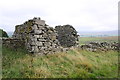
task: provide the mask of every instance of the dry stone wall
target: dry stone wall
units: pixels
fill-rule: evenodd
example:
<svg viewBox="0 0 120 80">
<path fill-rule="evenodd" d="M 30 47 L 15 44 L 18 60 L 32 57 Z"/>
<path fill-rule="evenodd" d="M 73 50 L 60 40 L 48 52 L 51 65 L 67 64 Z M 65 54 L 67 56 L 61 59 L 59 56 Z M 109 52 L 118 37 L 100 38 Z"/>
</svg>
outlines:
<svg viewBox="0 0 120 80">
<path fill-rule="evenodd" d="M 119 48 L 120 44 L 120 43 L 116 42 L 111 43 L 107 42 L 90 42 L 90 43 L 79 46 L 82 47 L 80 48 L 88 51 L 96 52 L 97 51 L 107 51 L 111 50 L 120 51 L 120 46 Z"/>
<path fill-rule="evenodd" d="M 45 21 L 40 19 L 41 18 L 33 18 L 33 19 L 26 21 L 24 24 L 18 25 L 14 28 L 16 28 L 14 34 L 13 33 L 13 38 L 16 39 L 24 40 L 25 42 L 26 47 L 28 51 L 32 53 L 45 54 L 53 53 L 57 52 L 62 51 L 62 47 L 60 45 L 58 40 L 56 39 L 57 35 L 56 30 L 54 28 L 50 27 L 49 26 L 45 24 Z"/>
<path fill-rule="evenodd" d="M 58 34 L 57 38 L 61 45 L 61 46 L 65 47 L 69 47 L 78 45 L 79 44 L 78 41 L 79 41 L 78 37 L 77 32 L 73 27 L 74 26 L 68 25 L 64 25 L 62 26 L 56 26 L 55 29 L 56 30 Z"/>
<path fill-rule="evenodd" d="M 115 43 L 117 42 L 112 43 L 104 42 L 91 42 L 88 44 L 83 45 L 79 46 L 79 41 L 78 37 L 77 32 L 73 27 L 73 26 L 70 25 L 56 26 L 54 30 L 54 28 L 47 25 L 44 20 L 42 20 L 39 18 L 34 18 L 30 20 L 29 20 L 24 23 L 20 25 L 15 26 L 15 30 L 13 35 L 12 38 L 3 38 L 1 37 L 3 45 L 5 45 L 7 47 L 14 49 L 22 48 L 26 48 L 28 52 L 36 54 L 49 54 L 64 51 L 66 51 L 74 46 L 74 47 L 78 47 L 78 48 L 86 50 L 95 52 L 98 51 L 104 51 L 113 50 L 120 51 L 120 43 Z"/>
<path fill-rule="evenodd" d="M 40 55 L 44 54 L 48 54 L 60 52 L 69 50 L 70 48 L 70 47 L 78 45 L 78 37 L 77 32 L 71 25 L 57 26 L 55 28 L 48 26 L 45 22 L 45 21 L 35 17 L 36 18 L 31 19 L 20 25 L 16 25 L 15 28 L 14 35 L 13 33 L 12 38 L 2 38 L 3 42 L 3 46 L 4 45 L 7 47 L 14 49 L 20 48 L 24 48 L 29 52 L 35 54 L 40 54 Z"/>
<path fill-rule="evenodd" d="M 7 47 L 8 48 L 16 50 L 20 48 L 25 48 L 25 42 L 23 40 L 10 38 L 2 38 L 2 45 Z"/>
</svg>

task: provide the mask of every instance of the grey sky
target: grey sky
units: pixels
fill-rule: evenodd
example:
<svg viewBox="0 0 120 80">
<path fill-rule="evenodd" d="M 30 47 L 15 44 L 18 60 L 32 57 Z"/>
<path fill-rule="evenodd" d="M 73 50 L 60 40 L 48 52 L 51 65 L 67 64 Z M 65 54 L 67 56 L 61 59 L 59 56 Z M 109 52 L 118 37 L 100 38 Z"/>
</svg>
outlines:
<svg viewBox="0 0 120 80">
<path fill-rule="evenodd" d="M 31 19 L 34 17 L 41 17 L 41 19 L 45 20 L 48 25 L 53 27 L 59 25 L 71 24 L 72 25 L 78 30 L 76 31 L 102 31 L 117 30 L 118 28 L 118 1 L 120 0 L 1 0 L 0 3 L 0 28 L 4 29 L 6 31 L 14 31 L 15 25 L 21 24 L 26 21 L 26 20 Z"/>
</svg>

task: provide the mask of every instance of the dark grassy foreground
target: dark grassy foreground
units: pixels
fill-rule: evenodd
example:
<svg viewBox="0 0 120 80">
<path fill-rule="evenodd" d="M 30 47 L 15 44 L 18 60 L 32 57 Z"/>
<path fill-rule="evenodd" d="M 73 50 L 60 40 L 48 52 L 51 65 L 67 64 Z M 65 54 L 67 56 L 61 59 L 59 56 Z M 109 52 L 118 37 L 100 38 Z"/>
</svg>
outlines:
<svg viewBox="0 0 120 80">
<path fill-rule="evenodd" d="M 116 51 L 100 52 L 91 52 L 85 51 L 78 49 L 73 49 L 69 51 L 66 53 L 60 53 L 52 54 L 45 56 L 37 56 L 29 55 L 26 51 L 22 49 L 17 51 L 12 51 L 9 49 L 3 47 L 3 57 L 2 61 L 3 73 L 3 78 L 117 78 L 118 76 L 118 54 Z"/>
</svg>

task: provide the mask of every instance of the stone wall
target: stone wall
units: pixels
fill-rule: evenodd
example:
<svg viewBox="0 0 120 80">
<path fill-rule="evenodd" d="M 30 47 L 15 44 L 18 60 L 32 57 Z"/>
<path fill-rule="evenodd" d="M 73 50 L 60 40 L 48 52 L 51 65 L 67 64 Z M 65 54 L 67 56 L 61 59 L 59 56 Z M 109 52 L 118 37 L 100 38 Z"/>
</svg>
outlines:
<svg viewBox="0 0 120 80">
<path fill-rule="evenodd" d="M 42 20 L 39 18 L 35 18 L 31 19 L 20 25 L 16 25 L 15 28 L 14 35 L 13 33 L 12 38 L 4 38 L 3 41 L 3 45 L 5 45 L 5 46 L 10 48 L 15 49 L 22 47 L 24 47 L 28 52 L 36 54 L 48 54 L 55 53 L 63 51 L 67 51 L 70 47 L 78 45 L 78 36 L 76 31 L 71 25 L 57 26 L 54 28 L 47 25 L 44 20 Z"/>
<path fill-rule="evenodd" d="M 25 45 L 28 51 L 32 53 L 45 54 L 54 53 L 62 50 L 62 47 L 60 45 L 58 39 L 57 41 L 57 36 L 58 36 L 55 29 L 46 25 L 44 20 L 42 20 L 39 18 L 33 18 L 33 19 L 26 21 L 24 24 L 18 25 L 14 28 L 16 28 L 14 33 L 13 36 L 14 39 L 18 39 L 23 40 L 25 41 Z"/>
<path fill-rule="evenodd" d="M 25 48 L 25 42 L 23 40 L 10 38 L 2 38 L 2 45 L 8 48 L 16 50 L 20 48 Z"/>
<path fill-rule="evenodd" d="M 57 38 L 61 45 L 61 46 L 65 47 L 69 47 L 78 45 L 79 44 L 78 41 L 79 41 L 78 37 L 77 32 L 73 27 L 74 26 L 68 25 L 64 25 L 62 26 L 56 26 L 55 29 L 56 30 L 58 34 Z"/>
<path fill-rule="evenodd" d="M 81 47 L 81 49 L 90 51 L 94 52 L 99 51 L 105 51 L 112 50 L 119 51 L 120 49 L 119 45 L 120 47 L 120 43 L 116 42 L 111 43 L 107 42 L 90 42 L 90 43 L 79 46 Z"/>
<path fill-rule="evenodd" d="M 73 27 L 73 26 L 70 25 L 56 26 L 54 30 L 54 28 L 47 25 L 44 20 L 42 20 L 39 18 L 34 18 L 30 20 L 29 20 L 24 23 L 20 25 L 15 26 L 15 30 L 13 35 L 12 38 L 1 38 L 3 41 L 3 45 L 5 45 L 5 46 L 13 49 L 22 48 L 26 48 L 28 52 L 36 54 L 49 54 L 64 51 L 66 51 L 72 47 L 76 47 L 75 46 L 85 50 L 94 51 L 92 52 L 99 51 L 103 51 L 114 50 L 119 51 L 120 49 L 120 43 L 115 43 L 117 42 L 112 43 L 104 42 L 91 42 L 88 44 L 83 45 L 79 46 L 76 45 L 79 45 L 79 41 L 78 37 L 77 32 Z"/>
</svg>

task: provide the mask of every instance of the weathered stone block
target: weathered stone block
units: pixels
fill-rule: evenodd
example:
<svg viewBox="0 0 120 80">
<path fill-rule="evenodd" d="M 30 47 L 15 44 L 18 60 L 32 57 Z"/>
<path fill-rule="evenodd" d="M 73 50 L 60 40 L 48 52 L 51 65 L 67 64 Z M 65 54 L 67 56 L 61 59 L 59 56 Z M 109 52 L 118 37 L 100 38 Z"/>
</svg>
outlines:
<svg viewBox="0 0 120 80">
<path fill-rule="evenodd" d="M 42 48 L 43 44 L 43 43 L 38 41 L 36 42 L 35 42 L 37 46 L 41 46 Z"/>
<path fill-rule="evenodd" d="M 38 26 L 36 24 L 32 26 L 33 31 L 34 30 L 38 30 Z"/>
<path fill-rule="evenodd" d="M 34 34 L 42 34 L 44 33 L 40 30 L 34 30 Z"/>
</svg>

